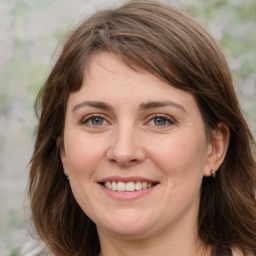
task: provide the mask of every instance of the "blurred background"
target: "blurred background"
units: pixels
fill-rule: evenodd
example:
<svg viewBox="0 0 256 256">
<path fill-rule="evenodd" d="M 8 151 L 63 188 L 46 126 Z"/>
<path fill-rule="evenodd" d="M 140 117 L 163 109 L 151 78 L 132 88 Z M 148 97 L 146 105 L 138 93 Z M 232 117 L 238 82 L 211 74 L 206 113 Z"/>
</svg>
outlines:
<svg viewBox="0 0 256 256">
<path fill-rule="evenodd" d="M 125 1 L 100 0 L 0 0 L 0 108 L 0 256 L 13 256 L 24 255 L 33 242 L 29 233 L 29 203 L 27 199 L 27 185 L 29 165 L 29 161 L 32 153 L 36 120 L 33 109 L 34 101 L 39 89 L 44 82 L 52 67 L 56 58 L 54 54 L 61 45 L 66 33 L 82 19 L 98 9 L 117 5 Z M 186 10 L 200 22 L 217 40 L 229 63 L 234 76 L 235 86 L 247 119 L 255 136 L 256 133 L 256 0 L 171 0 L 166 1 Z"/>
</svg>

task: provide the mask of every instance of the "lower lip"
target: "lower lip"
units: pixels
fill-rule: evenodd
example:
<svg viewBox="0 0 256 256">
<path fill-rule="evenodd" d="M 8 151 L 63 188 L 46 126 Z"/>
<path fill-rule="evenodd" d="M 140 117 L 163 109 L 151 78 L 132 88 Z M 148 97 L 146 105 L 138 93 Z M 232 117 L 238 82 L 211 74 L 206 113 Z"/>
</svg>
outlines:
<svg viewBox="0 0 256 256">
<path fill-rule="evenodd" d="M 111 197 L 115 199 L 122 200 L 131 200 L 136 199 L 148 194 L 158 186 L 158 184 L 155 185 L 151 187 L 146 189 L 142 189 L 137 191 L 127 192 L 129 191 L 117 191 L 111 190 L 107 188 L 100 184 L 100 186 L 105 194 L 106 194 Z"/>
</svg>

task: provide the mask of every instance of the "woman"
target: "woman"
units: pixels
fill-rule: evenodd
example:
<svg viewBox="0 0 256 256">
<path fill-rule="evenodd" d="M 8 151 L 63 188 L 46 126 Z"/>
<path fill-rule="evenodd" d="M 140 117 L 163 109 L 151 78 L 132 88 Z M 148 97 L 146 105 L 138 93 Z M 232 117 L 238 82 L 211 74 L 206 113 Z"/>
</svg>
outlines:
<svg viewBox="0 0 256 256">
<path fill-rule="evenodd" d="M 223 55 L 210 35 L 188 15 L 177 9 L 152 1 L 132 1 L 114 10 L 100 11 L 81 23 L 69 36 L 58 59 L 37 100 L 39 120 L 34 153 L 31 163 L 30 180 L 30 189 L 32 216 L 37 232 L 53 255 L 99 255 L 103 256 L 128 255 L 256 255 L 255 163 L 251 148 L 254 140 L 242 114 L 233 86 L 230 71 Z"/>
</svg>

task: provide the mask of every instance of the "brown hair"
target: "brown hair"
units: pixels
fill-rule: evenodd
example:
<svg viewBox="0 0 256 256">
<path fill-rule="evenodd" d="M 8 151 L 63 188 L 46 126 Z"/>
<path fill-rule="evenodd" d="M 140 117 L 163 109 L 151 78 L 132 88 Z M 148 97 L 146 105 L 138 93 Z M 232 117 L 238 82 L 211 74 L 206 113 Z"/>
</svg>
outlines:
<svg viewBox="0 0 256 256">
<path fill-rule="evenodd" d="M 245 255 L 256 254 L 256 211 L 255 194 L 256 182 L 255 161 L 253 157 L 251 148 L 254 140 L 241 111 L 233 86 L 232 78 L 226 60 L 211 36 L 189 16 L 181 10 L 153 1 L 131 1 L 116 9 L 100 11 L 81 23 L 69 36 L 54 67 L 37 98 L 37 110 L 39 121 L 33 156 L 31 162 L 29 195 L 31 199 L 32 218 L 39 236 L 54 255 L 64 256 L 97 255 L 101 249 L 95 225 L 80 208 L 73 196 L 69 184 L 66 180 L 60 158 L 60 148 L 67 101 L 70 93 L 77 91 L 81 88 L 84 70 L 90 64 L 90 59 L 96 52 L 107 51 L 116 54 L 126 63 L 133 68 L 140 67 L 159 77 L 173 86 L 193 94 L 197 102 L 204 120 L 207 134 L 221 122 L 230 129 L 230 141 L 226 157 L 215 179 L 203 178 L 201 198 L 198 221 L 198 229 L 199 237 L 207 244 L 214 246 L 218 244 L 224 248 L 234 247 L 240 250 Z"/>
</svg>

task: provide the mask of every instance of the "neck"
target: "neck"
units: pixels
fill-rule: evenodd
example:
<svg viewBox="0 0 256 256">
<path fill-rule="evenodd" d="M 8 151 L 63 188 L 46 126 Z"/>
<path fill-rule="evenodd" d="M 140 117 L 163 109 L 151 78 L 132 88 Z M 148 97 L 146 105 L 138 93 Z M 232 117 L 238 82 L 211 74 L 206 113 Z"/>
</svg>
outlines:
<svg viewBox="0 0 256 256">
<path fill-rule="evenodd" d="M 167 256 L 165 255 L 172 256 L 211 256 L 211 248 L 203 243 L 197 236 L 197 225 L 190 227 L 194 225 L 185 225 L 183 231 L 175 230 L 174 226 L 171 232 L 167 232 L 171 229 L 166 229 L 166 232 L 162 232 L 157 235 L 152 236 L 136 237 L 126 237 L 116 236 L 111 234 L 105 233 L 99 230 L 99 235 L 101 246 L 101 251 L 100 256 L 135 256 L 133 255 L 140 256 Z"/>
<path fill-rule="evenodd" d="M 101 247 L 101 251 L 100 256 L 135 256 L 133 255 L 140 256 L 151 256 L 155 255 L 162 256 L 178 256 L 176 255 L 183 256 L 211 256 L 211 249 L 207 246 L 202 243 L 203 242 L 198 240 L 190 241 L 184 241 L 177 243 L 174 241 L 168 241 L 168 245 L 163 241 L 155 241 L 155 239 L 139 240 L 134 241 L 130 240 L 122 240 L 113 238 L 111 239 L 105 240 Z"/>
</svg>

